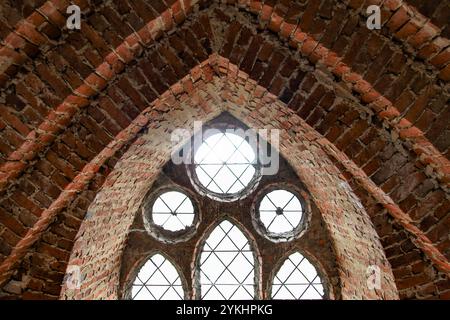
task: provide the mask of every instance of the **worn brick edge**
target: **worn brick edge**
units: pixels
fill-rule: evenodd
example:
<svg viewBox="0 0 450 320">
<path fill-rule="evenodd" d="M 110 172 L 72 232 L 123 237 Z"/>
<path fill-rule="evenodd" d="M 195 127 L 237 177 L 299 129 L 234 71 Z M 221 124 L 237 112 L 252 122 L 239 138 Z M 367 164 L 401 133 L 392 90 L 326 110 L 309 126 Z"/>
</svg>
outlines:
<svg viewBox="0 0 450 320">
<path fill-rule="evenodd" d="M 226 77 L 229 73 L 234 73 L 238 68 L 227 59 L 213 53 L 210 58 L 191 70 L 189 74 L 167 90 L 160 98 L 156 100 L 135 119 L 127 128 L 120 132 L 110 144 L 104 149 L 88 164 L 82 170 L 51 205 L 42 214 L 37 222 L 18 243 L 13 249 L 11 253 L 0 266 L 0 287 L 6 283 L 14 272 L 14 268 L 24 257 L 31 246 L 36 242 L 51 223 L 56 215 L 70 204 L 75 198 L 91 181 L 104 163 L 124 146 L 135 138 L 141 129 L 151 121 L 151 112 L 154 106 L 158 106 L 167 99 L 175 99 L 180 94 L 192 92 L 195 79 L 201 78 L 206 82 L 212 81 L 214 72 L 225 81 L 231 81 Z M 361 186 L 383 205 L 389 214 L 412 235 L 415 244 L 432 262 L 436 268 L 450 275 L 450 263 L 421 230 L 414 226 L 410 217 L 397 206 L 389 196 L 369 179 L 363 170 L 359 168 L 344 154 L 325 138 L 321 138 L 320 142 L 329 156 L 335 159 L 348 171 Z M 258 95 L 270 95 L 277 99 L 265 89 L 257 85 L 254 92 L 258 91 Z"/>
<path fill-rule="evenodd" d="M 37 222 L 33 226 L 17 244 L 13 249 L 11 253 L 3 262 L 0 266 L 0 287 L 4 285 L 11 275 L 15 265 L 23 259 L 29 249 L 40 237 L 42 233 L 46 230 L 58 213 L 69 205 L 75 198 L 77 194 L 84 190 L 95 176 L 105 162 L 113 156 L 118 151 L 133 139 L 137 134 L 150 120 L 150 111 L 153 107 L 149 107 L 142 112 L 127 128 L 122 131 L 89 163 L 82 170 L 65 188 L 55 201 L 47 209 L 43 211 Z"/>
<path fill-rule="evenodd" d="M 360 10 L 366 5 L 378 5 L 385 10 L 392 12 L 390 18 L 384 23 L 395 38 L 407 43 L 418 51 L 417 55 L 438 70 L 440 80 L 450 81 L 450 40 L 440 36 L 440 29 L 414 8 L 402 0 L 355 0 L 344 4 L 356 10 Z M 28 58 L 22 50 L 29 42 L 38 47 L 50 42 L 48 38 L 38 30 L 41 25 L 48 21 L 60 27 L 64 26 L 65 18 L 61 13 L 70 3 L 66 0 L 49 0 L 27 17 L 18 23 L 15 30 L 4 39 L 4 45 L 0 47 L 0 85 L 6 83 L 10 76 L 6 72 L 10 66 L 23 64 Z M 256 13 L 262 5 L 262 1 L 244 0 L 219 0 L 223 3 L 228 4 L 236 3 L 247 7 Z M 183 14 L 187 13 L 185 9 L 197 2 L 197 0 L 183 0 L 173 4 L 179 7 L 177 3 L 181 4 Z M 72 3 L 79 5 L 81 9 L 88 9 L 87 2 L 76 0 Z"/>
<path fill-rule="evenodd" d="M 360 168 L 331 142 L 320 134 L 314 128 L 310 127 L 310 130 L 314 131 L 317 135 L 321 137 L 318 143 L 323 146 L 324 150 L 329 157 L 335 159 L 354 178 L 356 182 L 384 207 L 387 211 L 412 237 L 415 245 L 432 261 L 436 268 L 450 276 L 450 264 L 447 258 L 436 248 L 428 237 L 418 228 L 414 224 L 410 216 L 406 213 L 380 188 L 370 179 L 364 171 Z M 239 77 L 243 79 L 249 79 L 249 77 L 245 72 L 241 71 L 227 59 L 220 56 L 215 56 L 218 61 L 219 72 L 224 76 L 231 74 L 235 74 L 238 69 Z M 271 101 L 278 98 L 271 94 L 264 88 L 260 86 L 256 86 L 255 92 L 259 96 L 267 95 Z M 309 126 L 306 122 L 304 126 Z M 225 77 L 224 81 L 228 80 Z"/>
<path fill-rule="evenodd" d="M 168 31 L 183 21 L 193 8 L 193 5 L 199 0 L 178 0 L 157 18 L 149 22 L 137 32 L 132 33 L 120 45 L 107 55 L 103 63 L 98 66 L 94 72 L 84 79 L 84 83 L 74 90 L 56 109 L 52 110 L 46 118 L 37 128 L 28 134 L 23 144 L 9 155 L 6 162 L 0 168 L 0 192 L 5 190 L 9 182 L 19 176 L 27 167 L 29 162 L 46 146 L 53 142 L 58 134 L 69 125 L 74 115 L 89 104 L 89 99 L 102 91 L 115 76 L 124 70 L 126 65 L 131 61 L 151 43 L 161 37 L 164 31 Z"/>
<path fill-rule="evenodd" d="M 22 50 L 30 43 L 39 48 L 50 41 L 39 29 L 42 25 L 48 22 L 54 25 L 62 28 L 66 24 L 66 19 L 62 14 L 70 3 L 66 0 L 47 0 L 44 4 L 37 8 L 26 18 L 17 23 L 14 30 L 5 37 L 3 41 L 4 45 L 0 47 L 0 84 L 3 85 L 10 77 L 14 75 L 14 72 L 8 75 L 8 69 L 12 66 L 17 65 L 19 66 L 27 61 L 29 58 Z M 76 0 L 72 2 L 83 9 L 87 2 Z"/>
<path fill-rule="evenodd" d="M 91 74 L 85 79 L 83 84 L 70 95 L 54 110 L 48 116 L 38 128 L 30 132 L 22 145 L 8 156 L 7 160 L 0 168 L 0 193 L 6 189 L 10 181 L 16 178 L 27 168 L 28 164 L 45 146 L 50 144 L 63 129 L 67 127 L 73 117 L 79 110 L 88 105 L 90 97 L 94 96 L 107 86 L 108 82 L 124 69 L 126 64 L 133 60 L 149 43 L 158 39 L 164 31 L 170 30 L 176 24 L 181 23 L 192 10 L 197 0 L 179 0 L 157 18 L 151 21 L 140 30 L 127 37 L 124 42 L 108 55 L 103 63 L 96 68 L 95 72 Z M 424 133 L 407 120 L 401 117 L 400 113 L 391 102 L 378 92 L 358 74 L 354 72 L 332 51 L 326 48 L 307 34 L 301 31 L 299 26 L 285 22 L 279 15 L 274 12 L 271 6 L 263 5 L 261 1 L 239 0 L 239 4 L 244 8 L 253 13 L 258 14 L 260 19 L 272 31 L 278 33 L 280 38 L 288 41 L 290 46 L 296 48 L 313 63 L 321 63 L 331 72 L 342 79 L 352 90 L 360 94 L 362 102 L 370 106 L 381 120 L 385 120 L 398 134 L 401 139 L 412 142 L 412 148 L 424 165 L 428 165 L 435 171 L 438 180 L 448 188 L 450 184 L 450 161 L 437 150 L 426 138 Z"/>
<path fill-rule="evenodd" d="M 48 22 L 61 28 L 65 28 L 66 20 L 64 14 L 66 9 L 71 3 L 79 6 L 81 10 L 89 10 L 89 2 L 82 0 L 47 0 L 44 4 L 37 8 L 26 18 L 20 21 L 16 24 L 15 29 L 6 36 L 3 41 L 4 45 L 0 46 L 0 86 L 2 86 L 13 76 L 18 72 L 18 68 L 14 68 L 15 71 L 8 72 L 9 68 L 15 66 L 19 66 L 26 62 L 29 58 L 26 54 L 23 49 L 30 43 L 39 49 L 44 45 L 50 42 L 49 38 L 42 32 L 38 30 L 42 25 Z M 162 17 L 164 22 L 168 22 L 172 25 L 168 20 L 172 18 L 177 24 L 182 22 L 192 9 L 192 6 L 200 0 L 178 0 L 164 11 L 157 20 Z M 87 24 L 82 21 L 82 27 L 89 28 Z M 142 29 L 146 29 L 145 25 Z"/>
<path fill-rule="evenodd" d="M 353 0 L 347 3 L 351 7 L 356 10 L 360 10 L 360 15 L 365 15 L 365 11 L 361 10 L 365 8 L 370 5 L 379 5 L 381 9 L 390 13 L 392 15 L 387 20 L 382 22 L 393 35 L 393 37 L 410 45 L 417 51 L 417 57 L 423 59 L 428 63 L 435 67 L 439 72 L 438 76 L 441 80 L 450 81 L 450 41 L 441 35 L 441 30 L 430 21 L 430 19 L 423 15 L 405 1 L 403 0 Z M 339 1 L 344 2 L 344 0 Z"/>
<path fill-rule="evenodd" d="M 394 220 L 402 226 L 407 232 L 413 236 L 412 239 L 413 243 L 429 258 L 438 269 L 450 275 L 450 264 L 447 258 L 439 251 L 425 234 L 425 233 L 415 226 L 410 216 L 406 213 L 380 188 L 369 178 L 367 176 L 365 172 L 360 168 L 343 153 L 338 150 L 334 145 L 325 138 L 320 142 L 329 156 L 333 158 L 344 167 L 347 172 L 356 180 L 358 184 L 362 187 L 379 203 L 384 207 Z"/>
</svg>

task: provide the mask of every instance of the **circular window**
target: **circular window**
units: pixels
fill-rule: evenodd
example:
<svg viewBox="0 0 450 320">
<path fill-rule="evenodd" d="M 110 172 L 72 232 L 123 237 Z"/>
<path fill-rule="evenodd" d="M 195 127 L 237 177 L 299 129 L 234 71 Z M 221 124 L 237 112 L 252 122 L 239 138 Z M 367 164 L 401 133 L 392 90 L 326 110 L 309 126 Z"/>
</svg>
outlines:
<svg viewBox="0 0 450 320">
<path fill-rule="evenodd" d="M 225 132 L 218 132 L 207 137 L 195 152 L 194 157 L 194 167 L 197 180 L 201 186 L 208 191 L 207 194 L 213 194 L 218 196 L 218 198 L 223 199 L 239 193 L 250 185 L 256 175 L 257 169 L 257 157 L 251 145 L 241 136 L 233 133 Z"/>
<path fill-rule="evenodd" d="M 161 194 L 155 201 L 152 208 L 152 217 L 155 224 L 166 230 L 175 231 L 183 230 L 191 226 L 194 220 L 194 208 L 190 199 L 183 193 L 176 191 L 171 191 Z"/>
<path fill-rule="evenodd" d="M 253 212 L 256 214 L 255 225 L 261 234 L 275 241 L 285 241 L 292 240 L 304 227 L 304 221 L 306 220 L 305 213 L 306 204 L 303 198 L 295 191 L 289 191 L 285 189 L 278 188 L 274 189 L 272 188 L 268 191 L 266 190 L 260 197 Z"/>
<path fill-rule="evenodd" d="M 284 190 L 275 190 L 265 195 L 259 206 L 259 212 L 261 221 L 268 232 L 281 234 L 283 233 L 290 232 L 297 228 L 301 220 L 303 213 L 303 208 L 298 198 L 291 192 Z"/>
<path fill-rule="evenodd" d="M 149 196 L 142 209 L 144 225 L 147 231 L 157 239 L 166 242 L 176 242 L 188 240 L 195 232 L 199 221 L 199 211 L 196 203 L 192 201 L 192 197 L 188 196 L 189 192 L 177 187 L 163 187 Z"/>
</svg>

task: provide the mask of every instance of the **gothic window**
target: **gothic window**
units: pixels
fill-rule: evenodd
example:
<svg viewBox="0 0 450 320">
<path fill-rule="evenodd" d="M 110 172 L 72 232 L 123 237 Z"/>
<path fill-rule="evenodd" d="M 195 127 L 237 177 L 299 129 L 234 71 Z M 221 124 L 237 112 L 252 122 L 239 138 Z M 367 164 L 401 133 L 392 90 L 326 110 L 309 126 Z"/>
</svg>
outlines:
<svg viewBox="0 0 450 320">
<path fill-rule="evenodd" d="M 298 198 L 290 192 L 285 190 L 275 190 L 265 195 L 262 201 L 261 201 L 259 209 L 261 220 L 266 228 L 269 232 L 278 233 L 290 232 L 298 226 L 302 217 L 302 207 Z"/>
<path fill-rule="evenodd" d="M 200 214 L 192 193 L 185 189 L 178 186 L 171 185 L 158 189 L 150 195 L 142 208 L 144 226 L 148 233 L 162 241 L 175 243 L 185 241 L 191 237 L 195 232 L 200 218 Z"/>
<path fill-rule="evenodd" d="M 160 254 L 155 254 L 142 266 L 133 283 L 131 295 L 133 300 L 182 300 L 184 296 L 181 280 L 177 271 L 170 261 Z"/>
<path fill-rule="evenodd" d="M 298 192 L 293 188 L 289 188 L 292 190 L 285 190 L 290 187 L 283 186 L 283 188 L 276 188 L 272 187 L 262 193 L 256 203 L 256 207 L 253 212 L 255 215 L 255 227 L 262 235 L 273 241 L 289 241 L 296 237 L 306 227 L 305 206 L 305 202 Z"/>
<path fill-rule="evenodd" d="M 235 225 L 230 222 L 225 220 L 216 227 L 211 233 L 204 244 L 199 263 L 200 276 L 199 276 L 201 299 L 208 300 L 237 300 L 251 299 L 255 296 L 254 269 L 254 258 L 252 250 L 248 240 L 244 234 Z"/>
<path fill-rule="evenodd" d="M 193 153 L 192 179 L 197 188 L 206 195 L 220 201 L 234 201 L 256 184 L 259 176 L 259 163 L 255 143 L 246 136 L 243 131 L 236 130 L 232 132 L 225 130 L 213 130 L 211 134 L 202 135 L 202 143 L 194 148 Z"/>
<path fill-rule="evenodd" d="M 238 135 L 230 133 L 217 133 L 207 138 L 196 152 L 194 157 L 195 165 L 195 171 L 200 182 L 204 187 L 210 191 L 221 194 L 231 194 L 239 192 L 247 186 L 252 179 L 255 173 L 255 155 L 251 147 L 247 141 Z"/>
<path fill-rule="evenodd" d="M 315 268 L 304 256 L 297 252 L 292 254 L 286 259 L 273 279 L 272 292 L 272 299 L 293 299 L 297 300 L 306 299 L 322 299 L 324 296 L 324 290 L 322 281 Z"/>
<path fill-rule="evenodd" d="M 304 232 L 308 230 L 311 216 L 311 204 L 306 191 L 291 178 L 296 176 L 284 163 L 284 173 L 276 173 L 268 179 L 264 175 L 264 161 L 257 160 L 261 155 L 258 146 L 252 145 L 258 140 L 220 128 L 213 133 L 203 136 L 199 143 L 189 147 L 188 156 L 193 158 L 190 164 L 177 165 L 169 163 L 163 177 L 149 193 L 142 207 L 142 221 L 144 232 L 135 237 L 135 242 L 140 244 L 145 234 L 150 236 L 148 252 L 158 247 L 164 255 L 154 254 L 143 266 L 135 278 L 127 295 L 134 299 L 177 299 L 224 300 L 268 299 L 316 299 L 329 298 L 327 289 L 315 266 L 298 251 L 285 258 L 282 252 L 296 248 L 301 251 Z M 189 290 L 184 287 L 176 268 L 168 259 L 172 261 L 183 270 L 183 278 Z M 286 176 L 294 183 L 285 182 Z M 145 252 L 145 248 L 140 247 L 138 252 Z"/>
<path fill-rule="evenodd" d="M 170 191 L 162 194 L 157 198 L 153 205 L 152 212 L 153 222 L 157 225 L 165 229 L 165 230 L 174 231 L 182 230 L 192 225 L 194 218 L 194 209 L 191 201 L 186 194 L 176 191 Z"/>
</svg>

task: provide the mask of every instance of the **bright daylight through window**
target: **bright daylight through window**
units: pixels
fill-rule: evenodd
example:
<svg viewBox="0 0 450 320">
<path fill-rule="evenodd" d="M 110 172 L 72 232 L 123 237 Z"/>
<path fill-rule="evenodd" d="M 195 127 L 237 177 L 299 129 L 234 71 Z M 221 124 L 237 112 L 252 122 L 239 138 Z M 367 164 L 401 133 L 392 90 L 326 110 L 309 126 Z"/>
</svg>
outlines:
<svg viewBox="0 0 450 320">
<path fill-rule="evenodd" d="M 254 299 L 255 290 L 254 277 L 254 256 L 247 238 L 236 226 L 228 221 L 223 221 L 211 233 L 205 243 L 200 258 L 200 273 L 201 299 L 208 300 L 239 300 Z"/>
<path fill-rule="evenodd" d="M 303 213 L 303 209 L 299 199 L 291 192 L 284 190 L 274 190 L 265 195 L 260 204 L 259 209 L 259 213 L 260 219 L 268 232 L 278 234 L 290 232 L 296 229 L 300 223 Z"/>
<path fill-rule="evenodd" d="M 289 256 L 285 261 L 275 276 L 272 288 L 272 299 L 294 299 L 298 300 L 303 299 L 323 299 L 324 295 L 324 291 L 322 281 L 315 268 L 304 256 L 297 252 Z"/>
<path fill-rule="evenodd" d="M 244 300 L 273 298 L 278 299 L 321 299 L 325 297 L 324 287 L 316 269 L 303 255 L 297 252 L 280 261 L 269 261 L 280 242 L 296 241 L 301 227 L 305 227 L 309 205 L 299 187 L 283 180 L 289 173 L 280 174 L 279 184 L 267 182 L 261 172 L 251 139 L 246 140 L 239 134 L 218 130 L 212 134 L 206 135 L 201 144 L 193 149 L 194 167 L 179 166 L 172 172 L 168 170 L 166 176 L 167 185 L 158 185 L 144 208 L 144 220 L 151 217 L 150 222 L 144 226 L 152 236 L 152 246 L 155 240 L 167 243 L 185 242 L 181 245 L 173 244 L 170 248 L 165 247 L 167 258 L 160 254 L 153 255 L 140 270 L 132 285 L 131 298 L 136 299 L 182 299 L 186 297 L 203 300 Z M 261 234 L 272 241 L 266 245 L 273 248 L 263 251 L 257 250 L 261 242 L 252 236 L 252 225 Z M 177 267 L 186 268 L 186 262 L 192 277 L 186 278 L 186 287 L 190 288 L 185 294 Z M 266 286 L 261 285 L 261 281 L 266 281 L 261 270 L 270 272 L 271 282 Z M 297 246 L 297 242 L 280 249 L 284 251 Z M 183 182 L 176 187 L 179 176 Z M 193 248 L 188 244 L 193 236 Z M 192 177 L 191 186 L 186 185 Z M 173 258 L 173 264 L 166 259 Z M 240 206 L 246 201 L 247 207 Z"/>
<path fill-rule="evenodd" d="M 232 194 L 240 192 L 250 183 L 256 172 L 256 155 L 249 143 L 245 139 L 238 135 L 226 132 L 214 134 L 205 139 L 194 155 L 195 171 L 200 184 L 208 190 L 220 194 Z"/>
<path fill-rule="evenodd" d="M 183 193 L 175 191 L 170 191 L 162 194 L 157 198 L 153 205 L 152 212 L 152 219 L 155 224 L 169 231 L 174 231 L 183 230 L 192 225 L 194 218 L 194 209 L 191 200 Z"/>
</svg>

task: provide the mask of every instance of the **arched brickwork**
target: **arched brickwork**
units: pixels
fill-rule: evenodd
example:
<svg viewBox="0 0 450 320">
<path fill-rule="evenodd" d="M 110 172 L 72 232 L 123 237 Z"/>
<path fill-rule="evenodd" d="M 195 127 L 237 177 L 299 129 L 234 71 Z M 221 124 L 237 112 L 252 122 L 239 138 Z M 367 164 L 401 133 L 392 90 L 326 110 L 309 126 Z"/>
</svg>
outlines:
<svg viewBox="0 0 450 320">
<path fill-rule="evenodd" d="M 92 201 L 108 176 L 140 130 L 156 115 L 171 108 L 159 103 L 173 94 L 191 95 L 194 84 L 211 81 L 213 74 L 239 79 L 249 86 L 255 81 L 295 112 L 322 136 L 329 156 L 340 170 L 371 217 L 392 267 L 401 298 L 448 298 L 450 293 L 448 275 L 450 250 L 448 234 L 449 208 L 448 82 L 450 74 L 448 29 L 443 22 L 443 11 L 431 4 L 418 6 L 417 1 L 390 0 L 382 2 L 383 28 L 379 31 L 368 31 L 364 26 L 364 13 L 367 1 L 328 0 L 318 1 L 151 1 L 109 2 L 96 6 L 88 1 L 78 1 L 85 15 L 81 33 L 63 29 L 66 1 L 25 1 L 17 9 L 7 1 L 0 17 L 2 43 L 0 49 L 0 293 L 4 298 L 58 298 L 74 239 Z M 226 58 L 210 64 L 206 61 L 212 52 Z M 265 92 L 261 87 L 254 94 Z"/>
<path fill-rule="evenodd" d="M 325 222 L 332 242 L 332 246 L 336 253 L 342 298 L 346 299 L 359 298 L 385 298 L 392 299 L 397 297 L 395 282 L 377 235 L 367 214 L 349 187 L 341 188 L 346 182 L 329 159 L 318 142 L 319 136 L 314 137 L 314 131 L 288 108 L 270 96 L 254 97 L 248 94 L 243 86 L 224 84 L 228 90 L 221 92 L 222 82 L 218 79 L 205 85 L 204 89 L 193 93 L 193 98 L 188 98 L 172 109 L 183 110 L 183 114 L 171 111 L 165 112 L 165 122 L 172 124 L 172 128 L 176 128 L 177 119 L 184 119 L 181 128 L 193 128 L 195 120 L 205 121 L 207 118 L 196 112 L 198 102 L 196 97 L 201 97 L 201 104 L 212 116 L 226 110 L 252 128 L 280 129 L 280 153 L 292 166 L 311 194 Z M 111 172 L 112 183 L 107 177 L 106 186 L 100 192 L 88 211 L 93 215 L 82 224 L 69 265 L 80 265 L 86 284 L 74 293 L 69 290 L 62 291 L 65 298 L 83 299 L 100 298 L 117 298 L 122 254 L 128 232 L 135 215 L 152 183 L 170 156 L 171 131 L 162 126 L 156 130 L 151 130 L 139 138 L 137 144 L 132 146 L 118 163 L 115 169 L 122 174 Z M 379 292 L 367 289 L 367 277 L 366 270 L 369 265 L 379 265 L 383 270 L 383 287 Z M 291 133 L 281 124 L 288 119 L 297 126 L 295 133 Z M 111 203 L 111 198 L 117 199 L 117 203 Z M 92 241 L 96 246 L 89 245 Z"/>
</svg>

